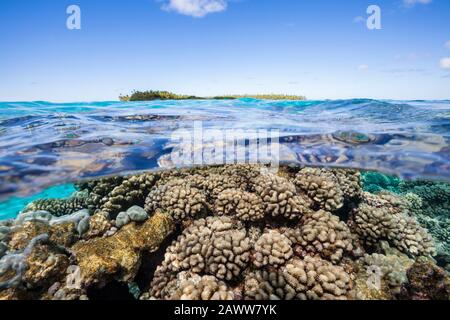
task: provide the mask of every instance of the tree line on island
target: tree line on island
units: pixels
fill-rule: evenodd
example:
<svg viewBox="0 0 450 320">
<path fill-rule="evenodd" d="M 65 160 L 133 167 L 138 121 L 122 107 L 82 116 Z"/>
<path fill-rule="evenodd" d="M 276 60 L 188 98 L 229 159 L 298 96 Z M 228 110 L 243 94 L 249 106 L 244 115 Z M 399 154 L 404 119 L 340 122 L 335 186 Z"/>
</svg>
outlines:
<svg viewBox="0 0 450 320">
<path fill-rule="evenodd" d="M 246 98 L 250 98 L 264 100 L 306 100 L 305 96 L 296 95 L 274 94 L 264 94 L 234 95 L 230 95 L 207 97 L 201 97 L 190 95 L 181 95 L 166 91 L 156 91 L 151 90 L 147 91 L 134 91 L 128 95 L 120 95 L 119 98 L 122 101 L 141 101 L 164 100 L 204 100 L 208 99 L 221 100 L 230 100 Z"/>
</svg>

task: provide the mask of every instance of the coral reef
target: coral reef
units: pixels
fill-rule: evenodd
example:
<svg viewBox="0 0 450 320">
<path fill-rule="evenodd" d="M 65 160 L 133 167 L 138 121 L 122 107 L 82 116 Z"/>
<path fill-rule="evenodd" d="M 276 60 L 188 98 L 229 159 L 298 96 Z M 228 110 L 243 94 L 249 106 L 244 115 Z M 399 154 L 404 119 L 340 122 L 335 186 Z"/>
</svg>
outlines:
<svg viewBox="0 0 450 320">
<path fill-rule="evenodd" d="M 124 178 L 119 176 L 114 177 L 106 178 L 97 180 L 87 181 L 81 182 L 75 185 L 78 189 L 83 191 L 87 191 L 89 195 L 86 202 L 87 208 L 92 211 L 98 210 L 108 199 L 108 195 L 113 189 L 121 184 Z"/>
<path fill-rule="evenodd" d="M 424 228 L 420 226 L 416 219 L 408 214 L 405 210 L 405 203 L 400 197 L 387 193 L 375 195 L 365 192 L 363 199 L 356 208 L 352 210 L 349 223 L 353 231 L 369 246 L 376 246 L 381 240 L 386 240 L 395 247 L 404 252 L 415 256 L 435 254 L 435 247 L 433 239 Z"/>
<path fill-rule="evenodd" d="M 384 190 L 395 193 L 399 193 L 399 185 L 401 181 L 398 177 L 390 176 L 377 172 L 368 171 L 361 174 L 361 179 L 363 186 L 364 191 L 372 193 L 377 193 Z"/>
<path fill-rule="evenodd" d="M 350 275 L 340 266 L 336 266 L 326 261 L 319 258 L 307 256 L 303 259 L 296 258 L 290 259 L 281 270 L 270 271 L 270 270 L 257 271 L 248 275 L 245 280 L 245 284 L 244 295 L 246 299 L 266 300 L 271 299 L 280 299 L 289 300 L 293 299 L 306 300 L 338 300 L 347 299 L 350 295 L 352 287 L 352 283 Z"/>
<path fill-rule="evenodd" d="M 80 242 L 71 247 L 77 261 L 77 264 L 80 268 L 84 283 L 87 287 L 93 284 L 102 285 L 107 280 L 109 276 L 113 276 L 121 281 L 128 281 L 134 278 L 138 270 L 142 251 L 155 251 L 159 245 L 172 231 L 173 227 L 172 220 L 166 214 L 158 213 L 142 225 L 129 224 L 112 236 L 104 238 L 95 238 L 86 242 Z"/>
<path fill-rule="evenodd" d="M 151 287 L 157 288 L 161 286 L 159 282 L 166 281 L 181 271 L 190 271 L 196 273 L 205 273 L 213 275 L 219 279 L 231 280 L 240 276 L 242 271 L 246 268 L 250 260 L 250 241 L 243 226 L 234 222 L 231 218 L 225 217 L 210 217 L 194 221 L 191 226 L 184 230 L 175 242 L 167 249 L 165 258 L 161 265 L 156 271 L 155 278 Z M 157 291 L 153 291 L 153 295 L 158 297 Z"/>
<path fill-rule="evenodd" d="M 214 205 L 214 212 L 219 215 L 224 215 L 237 218 L 242 221 L 257 221 L 263 219 L 265 214 L 262 199 L 256 195 L 239 189 L 226 189 L 218 195 L 217 199 Z"/>
<path fill-rule="evenodd" d="M 167 300 L 232 300 L 236 297 L 233 292 L 224 282 L 219 280 L 213 276 L 208 275 L 204 276 L 201 276 L 197 274 L 184 271 L 177 274 L 176 278 L 169 282 L 164 291 L 164 295 L 160 298 Z M 145 294 L 141 297 L 142 301 L 150 298 L 149 294 Z"/>
<path fill-rule="evenodd" d="M 171 92 L 165 91 L 161 91 L 150 90 L 146 91 L 134 91 L 129 95 L 120 95 L 119 98 L 122 101 L 140 101 L 163 100 L 200 100 L 205 99 L 228 100 L 232 100 L 236 99 L 249 98 L 265 100 L 306 100 L 305 96 L 290 95 L 282 94 L 267 94 L 245 95 L 230 95 L 210 97 L 202 97 L 176 94 Z"/>
<path fill-rule="evenodd" d="M 180 221 L 188 217 L 194 217 L 202 213 L 206 208 L 206 196 L 203 191 L 192 186 L 183 179 L 174 179 L 150 191 L 145 202 L 145 210 L 150 214 L 157 209 L 161 209 L 170 214 L 176 221 Z"/>
<path fill-rule="evenodd" d="M 296 185 L 324 209 L 330 211 L 334 211 L 342 207 L 344 202 L 344 197 L 342 189 L 339 186 L 338 180 L 334 174 L 326 169 L 304 168 L 297 173 L 295 180 Z"/>
<path fill-rule="evenodd" d="M 356 236 L 352 234 L 348 226 L 337 217 L 323 210 L 306 215 L 302 218 L 298 227 L 294 229 L 287 229 L 285 232 L 294 244 L 295 251 L 298 255 L 302 256 L 307 254 L 314 255 L 318 254 L 323 258 L 331 261 L 337 263 L 346 255 L 358 256 L 361 251 L 360 245 Z"/>
<path fill-rule="evenodd" d="M 386 190 L 401 195 L 406 202 L 409 213 L 415 217 L 421 225 L 427 229 L 434 239 L 436 243 L 436 247 L 438 255 L 448 255 L 450 251 L 450 240 L 449 236 L 450 228 L 450 184 L 437 182 L 425 181 L 404 181 L 396 177 L 389 176 L 376 172 L 364 172 L 362 178 L 365 190 L 374 193 L 382 193 Z"/>
<path fill-rule="evenodd" d="M 448 241 L 447 219 L 423 213 L 436 198 L 426 198 L 423 194 L 400 191 L 407 186 L 399 182 L 397 194 L 378 190 L 377 195 L 363 191 L 360 172 L 346 169 L 281 167 L 277 173 L 262 165 L 226 165 L 220 166 L 177 169 L 81 182 L 77 184 L 79 192 L 67 200 L 37 200 L 14 220 L 0 222 L 0 299 L 28 299 L 85 300 L 121 293 L 117 298 L 210 300 L 299 299 L 305 300 L 382 299 L 442 299 L 448 294 L 448 276 L 431 258 L 436 252 L 431 235 L 442 244 Z M 446 246 L 439 246 L 438 263 L 450 264 L 444 253 Z M 447 197 L 440 187 L 432 192 L 441 192 L 439 197 Z M 416 191 L 421 191 L 426 186 L 415 184 Z"/>
<path fill-rule="evenodd" d="M 3 257 L 0 261 L 0 290 L 8 289 L 12 287 L 20 286 L 25 273 L 29 274 L 29 270 L 27 270 L 27 259 L 31 254 L 36 245 L 42 242 L 46 242 L 50 239 L 47 234 L 41 234 L 31 239 L 25 248 L 20 252 L 8 254 Z"/>
<path fill-rule="evenodd" d="M 395 249 L 390 247 L 385 241 L 380 244 L 382 248 L 381 253 L 366 254 L 358 260 L 354 266 L 356 275 L 355 280 L 355 299 L 364 300 L 385 300 L 398 299 L 403 285 L 408 282 L 407 272 L 414 262 L 411 258 Z"/>
<path fill-rule="evenodd" d="M 28 212 L 45 211 L 55 216 L 61 216 L 71 214 L 87 207 L 87 199 L 84 197 L 74 197 L 67 199 L 41 199 L 34 201 L 27 206 L 22 212 Z"/>
<path fill-rule="evenodd" d="M 450 298 L 450 275 L 446 272 L 429 261 L 420 260 L 415 262 L 407 272 L 408 282 L 403 285 L 401 291 L 402 299 L 423 300 L 444 300 L 448 301 Z"/>
<path fill-rule="evenodd" d="M 253 262 L 256 267 L 260 268 L 269 265 L 277 267 L 285 264 L 293 255 L 292 244 L 290 240 L 279 232 L 275 230 L 270 230 L 263 234 L 256 242 L 254 246 L 254 252 Z"/>
<path fill-rule="evenodd" d="M 100 208 L 100 211 L 107 213 L 112 217 L 116 216 L 120 212 L 128 209 L 134 205 L 143 206 L 147 195 L 157 180 L 157 176 L 153 174 L 149 173 L 147 174 L 135 175 L 125 179 L 121 184 L 111 190 L 106 197 L 107 199 Z"/>
<path fill-rule="evenodd" d="M 258 176 L 254 181 L 254 187 L 256 194 L 260 196 L 263 201 L 264 208 L 266 213 L 274 217 L 281 216 L 290 219 L 300 218 L 302 215 L 311 211 L 310 207 L 312 203 L 311 199 L 297 193 L 295 185 L 287 179 L 273 174 L 268 173 Z"/>
<path fill-rule="evenodd" d="M 440 183 L 425 181 L 402 181 L 399 185 L 399 191 L 403 194 L 412 193 L 420 197 L 422 203 L 421 208 L 422 213 L 431 217 L 442 216 L 446 214 L 447 218 L 450 214 L 450 184 L 446 183 Z"/>
</svg>

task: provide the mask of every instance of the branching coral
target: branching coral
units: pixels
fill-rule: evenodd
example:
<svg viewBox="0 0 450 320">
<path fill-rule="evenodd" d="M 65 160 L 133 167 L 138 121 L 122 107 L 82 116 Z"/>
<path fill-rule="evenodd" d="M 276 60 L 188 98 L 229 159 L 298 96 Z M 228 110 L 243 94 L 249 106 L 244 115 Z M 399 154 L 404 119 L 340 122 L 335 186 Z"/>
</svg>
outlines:
<svg viewBox="0 0 450 320">
<path fill-rule="evenodd" d="M 151 216 L 157 209 L 161 209 L 170 214 L 173 218 L 175 220 L 179 222 L 188 217 L 194 217 L 202 213 L 207 208 L 206 200 L 206 196 L 203 191 L 192 186 L 184 180 L 180 179 L 172 179 L 172 180 L 151 190 L 145 202 L 145 209 Z"/>
<path fill-rule="evenodd" d="M 0 259 L 4 256 L 8 249 L 8 247 L 6 243 L 2 242 L 0 242 Z"/>
<path fill-rule="evenodd" d="M 352 212 L 349 223 L 354 232 L 358 234 L 362 240 L 371 246 L 375 245 L 382 240 L 387 240 L 395 247 L 402 251 L 415 256 L 422 255 L 433 255 L 435 251 L 433 240 L 426 230 L 419 225 L 416 219 L 408 215 L 405 211 L 405 205 L 401 198 L 388 194 L 373 195 L 368 193 L 364 193 L 364 200 Z"/>
<path fill-rule="evenodd" d="M 262 199 L 256 195 L 239 189 L 226 189 L 218 195 L 217 199 L 214 206 L 214 212 L 219 215 L 225 215 L 233 217 L 242 221 L 257 221 L 264 218 L 264 208 Z"/>
<path fill-rule="evenodd" d="M 241 189 L 250 191 L 252 188 L 253 181 L 264 172 L 267 171 L 265 167 L 262 167 L 258 165 L 240 164 L 235 165 L 228 165 L 221 167 L 216 167 L 216 170 L 219 174 L 227 176 L 232 177 L 233 181 L 237 183 Z"/>
<path fill-rule="evenodd" d="M 164 292 L 165 294 L 160 298 L 167 300 L 233 300 L 235 296 L 233 292 L 224 282 L 219 280 L 213 276 L 202 276 L 184 271 L 177 274 L 176 278 L 168 283 Z M 149 298 L 148 294 L 141 296 L 141 299 L 147 299 Z"/>
<path fill-rule="evenodd" d="M 143 206 L 146 197 L 150 190 L 154 185 L 157 179 L 155 174 L 148 173 L 148 174 L 135 175 L 126 179 L 118 186 L 113 189 L 107 196 L 107 201 L 100 207 L 100 211 L 107 213 L 112 216 L 116 216 L 120 212 L 129 209 L 131 206 L 136 205 Z"/>
<path fill-rule="evenodd" d="M 405 194 L 408 193 L 413 193 L 417 195 L 421 198 L 422 202 L 422 206 L 421 208 L 422 214 L 427 215 L 433 217 L 450 214 L 450 184 L 446 183 L 437 183 L 426 181 L 402 181 L 399 185 L 399 191 Z"/>
<path fill-rule="evenodd" d="M 87 199 L 84 197 L 74 197 L 67 199 L 41 199 L 34 201 L 27 206 L 24 210 L 24 212 L 46 211 L 55 216 L 61 216 L 71 214 L 87 207 Z"/>
<path fill-rule="evenodd" d="M 437 253 L 444 254 L 449 251 L 450 245 L 450 240 L 448 236 L 450 229 L 447 222 L 450 211 L 450 184 L 427 181 L 403 181 L 398 178 L 386 176 L 380 173 L 375 172 L 363 173 L 363 179 L 365 190 L 372 192 L 380 192 L 387 190 L 400 194 L 404 199 L 406 203 L 408 211 L 418 220 L 420 224 L 428 229 L 430 233 L 436 241 Z"/>
<path fill-rule="evenodd" d="M 344 202 L 344 194 L 340 187 L 339 182 L 335 175 L 330 171 L 325 169 L 305 168 L 298 172 L 295 178 L 295 184 L 320 206 L 322 208 L 329 211 L 334 211 L 342 207 Z M 345 176 L 342 173 L 341 176 Z"/>
<path fill-rule="evenodd" d="M 311 200 L 297 193 L 295 185 L 287 179 L 273 174 L 268 173 L 258 176 L 254 181 L 254 187 L 257 195 L 259 195 L 263 200 L 264 206 L 266 213 L 272 215 L 273 217 L 280 216 L 291 219 L 299 218 L 304 214 L 310 212 Z"/>
<path fill-rule="evenodd" d="M 316 257 L 310 257 L 308 256 L 303 259 L 295 258 L 288 261 L 284 267 L 277 271 L 259 270 L 248 275 L 245 280 L 244 293 L 244 298 L 249 299 L 263 300 L 272 299 L 281 299 L 289 300 L 293 299 L 310 300 L 348 299 L 352 288 L 352 283 L 351 276 L 341 267 L 333 265 L 331 263 Z"/>
<path fill-rule="evenodd" d="M 448 301 L 450 298 L 450 276 L 446 271 L 429 261 L 421 260 L 415 262 L 407 272 L 408 282 L 404 283 L 401 290 L 401 296 L 403 299 L 422 300 L 439 300 Z"/>
<path fill-rule="evenodd" d="M 359 254 L 359 248 L 356 237 L 352 235 L 348 226 L 337 217 L 325 211 L 322 210 L 306 215 L 301 219 L 299 226 L 295 229 L 287 230 L 286 232 L 294 244 L 295 250 L 298 255 L 302 256 L 306 254 L 318 254 L 323 258 L 331 261 L 335 263 L 339 262 L 345 254 L 356 256 Z"/>
<path fill-rule="evenodd" d="M 356 170 L 344 169 L 334 169 L 333 172 L 335 175 L 339 184 L 341 190 L 345 199 L 356 199 L 360 197 L 362 192 L 361 176 L 360 172 Z"/>
<path fill-rule="evenodd" d="M 292 244 L 291 241 L 285 236 L 275 230 L 270 230 L 262 235 L 256 242 L 254 246 L 254 250 L 253 263 L 256 267 L 262 267 L 268 265 L 278 267 L 282 265 L 293 256 Z"/>
<path fill-rule="evenodd" d="M 177 240 L 167 249 L 163 263 L 158 267 L 151 285 L 151 295 L 157 298 L 161 298 L 164 294 L 162 290 L 168 282 L 172 280 L 175 274 L 182 271 L 190 271 L 196 273 L 206 273 L 214 276 L 219 279 L 231 280 L 239 277 L 250 261 L 250 253 L 251 245 L 245 229 L 239 224 L 234 223 L 234 221 L 227 217 L 209 217 L 207 218 L 194 221 L 191 226 L 184 230 Z"/>
</svg>

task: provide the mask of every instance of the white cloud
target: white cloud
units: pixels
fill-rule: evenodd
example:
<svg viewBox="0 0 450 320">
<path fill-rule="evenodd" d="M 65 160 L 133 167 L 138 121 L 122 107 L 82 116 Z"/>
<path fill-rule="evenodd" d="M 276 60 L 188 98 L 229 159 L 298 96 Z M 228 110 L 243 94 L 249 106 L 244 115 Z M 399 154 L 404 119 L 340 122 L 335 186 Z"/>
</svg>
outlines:
<svg viewBox="0 0 450 320">
<path fill-rule="evenodd" d="M 408 7 L 411 7 L 416 5 L 417 4 L 425 4 L 423 5 L 429 4 L 433 1 L 431 0 L 403 0 L 403 4 Z"/>
<path fill-rule="evenodd" d="M 180 14 L 186 15 L 199 18 L 207 15 L 207 14 L 225 11 L 227 8 L 227 0 L 169 0 L 161 7 L 165 10 L 170 11 L 174 11 Z"/>
<path fill-rule="evenodd" d="M 445 43 L 445 47 L 450 50 L 450 40 Z"/>
<path fill-rule="evenodd" d="M 446 57 L 448 58 L 443 58 L 440 60 L 440 64 L 441 68 L 445 69 L 450 70 L 450 57 Z"/>
<path fill-rule="evenodd" d="M 369 69 L 369 66 L 365 64 L 361 64 L 363 65 L 359 65 L 357 69 L 360 71 L 365 71 Z"/>
</svg>

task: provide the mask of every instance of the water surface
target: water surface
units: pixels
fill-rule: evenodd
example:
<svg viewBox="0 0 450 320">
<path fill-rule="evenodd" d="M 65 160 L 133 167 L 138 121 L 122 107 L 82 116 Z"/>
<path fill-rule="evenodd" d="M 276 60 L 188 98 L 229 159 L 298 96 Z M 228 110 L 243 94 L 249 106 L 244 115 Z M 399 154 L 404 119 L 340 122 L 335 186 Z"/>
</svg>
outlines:
<svg viewBox="0 0 450 320">
<path fill-rule="evenodd" d="M 0 199 L 4 201 L 9 198 L 34 194 L 50 186 L 65 184 L 76 180 L 157 168 L 166 164 L 167 155 L 179 146 L 170 137 L 178 129 L 192 130 L 195 124 L 201 123 L 206 129 L 251 131 L 261 129 L 276 130 L 280 133 L 281 159 L 299 164 L 335 166 L 375 170 L 411 179 L 428 179 L 450 181 L 450 101 L 380 101 L 363 99 L 331 101 L 265 101 L 250 99 L 231 100 L 65 103 L 33 102 L 10 102 L 0 103 Z"/>
</svg>

